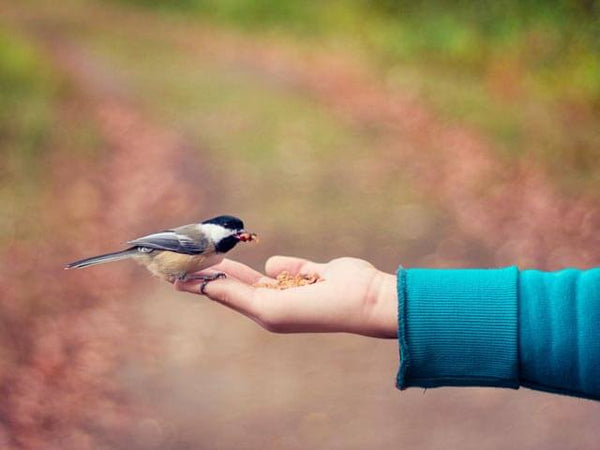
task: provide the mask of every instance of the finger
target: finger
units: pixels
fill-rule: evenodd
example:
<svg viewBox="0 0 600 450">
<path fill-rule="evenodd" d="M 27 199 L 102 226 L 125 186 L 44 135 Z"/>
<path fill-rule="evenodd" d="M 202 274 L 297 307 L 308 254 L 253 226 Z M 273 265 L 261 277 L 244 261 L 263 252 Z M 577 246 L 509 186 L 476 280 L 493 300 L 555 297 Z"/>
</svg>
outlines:
<svg viewBox="0 0 600 450">
<path fill-rule="evenodd" d="M 204 289 L 204 294 L 211 299 L 216 301 L 251 318 L 256 318 L 256 302 L 253 301 L 255 289 L 247 284 L 231 278 L 222 278 L 207 282 Z M 200 280 L 192 281 L 177 281 L 175 284 L 176 289 L 194 294 L 203 295 L 200 291 L 204 281 Z"/>
<path fill-rule="evenodd" d="M 319 274 L 323 268 L 324 264 L 317 263 L 301 258 L 282 256 L 273 256 L 266 261 L 265 268 L 266 274 L 272 277 L 275 277 L 283 271 L 287 271 L 293 274 L 301 273 L 314 274 Z"/>
<path fill-rule="evenodd" d="M 236 278 L 245 283 L 250 284 L 258 282 L 264 275 L 244 264 L 228 259 L 224 259 L 223 261 L 211 268 L 212 269 L 223 272 Z"/>
<path fill-rule="evenodd" d="M 276 282 L 277 281 L 273 278 L 265 276 L 262 277 L 254 283 L 255 285 L 270 284 L 275 284 Z"/>
</svg>

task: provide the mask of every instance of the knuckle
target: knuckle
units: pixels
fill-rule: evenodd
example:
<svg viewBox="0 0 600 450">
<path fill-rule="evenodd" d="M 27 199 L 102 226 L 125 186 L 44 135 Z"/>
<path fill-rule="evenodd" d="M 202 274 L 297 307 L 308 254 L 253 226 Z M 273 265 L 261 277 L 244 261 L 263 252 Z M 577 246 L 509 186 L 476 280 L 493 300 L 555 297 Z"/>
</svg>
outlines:
<svg viewBox="0 0 600 450">
<path fill-rule="evenodd" d="M 356 259 L 352 257 L 339 257 L 341 258 L 337 258 L 330 260 L 330 263 L 350 263 L 356 261 Z"/>
<path fill-rule="evenodd" d="M 217 301 L 226 305 L 230 305 L 234 302 L 230 293 L 226 291 L 222 291 L 217 295 L 210 295 L 209 293 L 209 297 Z"/>
<path fill-rule="evenodd" d="M 372 264 L 367 261 L 358 258 L 352 257 L 340 257 L 342 258 L 337 258 L 330 261 L 330 263 L 337 264 L 341 266 L 354 267 L 373 268 Z"/>
</svg>

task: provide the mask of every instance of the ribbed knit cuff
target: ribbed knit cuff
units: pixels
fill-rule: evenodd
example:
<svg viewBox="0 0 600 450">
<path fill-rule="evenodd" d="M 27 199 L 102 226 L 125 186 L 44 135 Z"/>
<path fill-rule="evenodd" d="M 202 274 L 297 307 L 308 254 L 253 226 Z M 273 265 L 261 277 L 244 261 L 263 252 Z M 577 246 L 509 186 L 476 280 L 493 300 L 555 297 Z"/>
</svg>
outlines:
<svg viewBox="0 0 600 450">
<path fill-rule="evenodd" d="M 397 377 L 397 388 L 402 389 L 413 386 L 428 388 L 443 386 L 489 386 L 518 388 L 518 296 L 517 291 L 518 271 L 516 267 L 501 269 L 464 269 L 460 270 L 416 269 L 398 269 L 398 278 L 400 367 Z"/>
</svg>

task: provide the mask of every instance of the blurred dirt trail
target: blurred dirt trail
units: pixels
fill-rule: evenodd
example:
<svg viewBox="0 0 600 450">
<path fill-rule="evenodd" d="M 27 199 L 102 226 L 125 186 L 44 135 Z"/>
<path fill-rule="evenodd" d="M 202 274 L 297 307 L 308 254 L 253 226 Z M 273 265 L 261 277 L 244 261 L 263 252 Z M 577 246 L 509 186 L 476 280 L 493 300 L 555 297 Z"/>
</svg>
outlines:
<svg viewBox="0 0 600 450">
<path fill-rule="evenodd" d="M 9 344 L 13 369 L 1 374 L 0 447 L 33 449 L 72 448 L 145 448 L 136 421 L 147 414 L 144 406 L 130 402 L 118 379 L 118 374 L 130 356 L 154 354 L 159 350 L 156 342 L 140 341 L 140 334 L 131 304 L 124 300 L 139 284 L 131 266 L 107 267 L 103 271 L 63 272 L 62 265 L 74 258 L 109 250 L 104 246 L 131 238 L 131 233 L 151 231 L 155 227 L 169 226 L 173 217 L 197 217 L 204 203 L 205 189 L 201 180 L 208 176 L 208 168 L 196 166 L 197 157 L 182 137 L 148 120 L 126 95 L 123 83 L 101 67 L 75 44 L 55 34 L 41 33 L 41 39 L 58 70 L 66 76 L 71 89 L 61 111 L 58 127 L 77 127 L 82 116 L 89 116 L 97 128 L 105 151 L 99 156 L 79 154 L 76 141 L 49 146 L 48 164 L 49 180 L 43 203 L 52 207 L 38 211 L 40 229 L 48 239 L 40 239 L 37 245 L 16 244 L 6 252 L 2 276 L 8 301 L 2 303 L 2 340 Z M 65 228 L 65 217 L 70 218 L 70 226 Z"/>
<path fill-rule="evenodd" d="M 94 116 L 101 135 L 110 151 L 108 159 L 103 167 L 106 201 L 110 207 L 102 208 L 106 223 L 119 224 L 122 230 L 147 230 L 148 224 L 167 219 L 166 212 L 172 217 L 191 216 L 196 217 L 199 205 L 205 205 L 206 183 L 202 182 L 209 175 L 206 167 L 200 167 L 197 163 L 198 159 L 190 147 L 180 135 L 149 120 L 131 98 L 126 95 L 126 84 L 73 43 L 55 35 L 45 41 L 56 64 L 72 81 L 87 100 L 87 106 Z"/>
<path fill-rule="evenodd" d="M 591 266 L 600 264 L 600 205 L 597 195 L 570 197 L 558 191 L 542 168 L 533 161 L 521 159 L 514 163 L 502 162 L 487 139 L 462 124 L 448 124 L 438 118 L 418 100 L 388 87 L 361 63 L 342 55 L 317 50 L 303 51 L 265 41 L 254 41 L 214 29 L 198 32 L 197 28 L 180 28 L 179 43 L 203 60 L 210 59 L 233 69 L 246 71 L 275 85 L 304 91 L 359 127 L 377 136 L 378 146 L 372 149 L 380 155 L 382 170 L 401 170 L 409 175 L 417 188 L 432 198 L 457 221 L 458 226 L 470 237 L 483 243 L 496 254 L 494 264 L 515 264 L 551 269 L 570 265 Z"/>
</svg>

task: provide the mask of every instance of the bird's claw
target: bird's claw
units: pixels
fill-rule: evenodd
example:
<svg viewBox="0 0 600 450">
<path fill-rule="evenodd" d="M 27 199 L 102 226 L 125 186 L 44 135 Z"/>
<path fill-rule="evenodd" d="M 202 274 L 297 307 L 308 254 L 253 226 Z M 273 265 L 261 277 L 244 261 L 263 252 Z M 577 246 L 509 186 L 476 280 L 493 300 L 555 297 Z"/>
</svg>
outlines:
<svg viewBox="0 0 600 450">
<path fill-rule="evenodd" d="M 185 282 L 195 281 L 199 280 L 206 281 L 213 281 L 213 280 L 226 277 L 226 274 L 221 272 L 217 272 L 209 275 L 201 274 L 183 274 L 177 277 L 178 280 Z"/>
<path fill-rule="evenodd" d="M 200 288 L 199 293 L 206 296 L 205 289 L 209 282 L 219 279 L 226 278 L 226 273 L 218 272 L 210 275 L 199 275 L 197 274 L 185 277 L 185 281 L 196 280 L 201 280 Z"/>
</svg>

